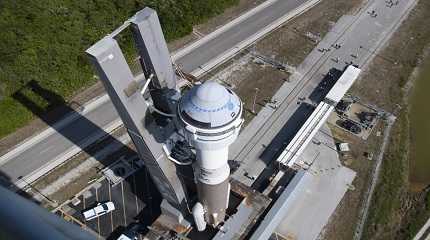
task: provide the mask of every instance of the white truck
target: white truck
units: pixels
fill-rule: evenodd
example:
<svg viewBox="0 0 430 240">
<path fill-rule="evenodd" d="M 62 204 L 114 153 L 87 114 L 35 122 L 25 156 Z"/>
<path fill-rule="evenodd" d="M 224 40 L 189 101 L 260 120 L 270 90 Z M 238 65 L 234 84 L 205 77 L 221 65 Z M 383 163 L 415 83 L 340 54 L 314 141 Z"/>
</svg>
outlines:
<svg viewBox="0 0 430 240">
<path fill-rule="evenodd" d="M 115 210 L 115 207 L 113 202 L 109 201 L 108 202 L 102 203 L 98 203 L 94 208 L 88 209 L 82 212 L 83 215 L 86 221 L 88 221 L 105 214 Z"/>
</svg>

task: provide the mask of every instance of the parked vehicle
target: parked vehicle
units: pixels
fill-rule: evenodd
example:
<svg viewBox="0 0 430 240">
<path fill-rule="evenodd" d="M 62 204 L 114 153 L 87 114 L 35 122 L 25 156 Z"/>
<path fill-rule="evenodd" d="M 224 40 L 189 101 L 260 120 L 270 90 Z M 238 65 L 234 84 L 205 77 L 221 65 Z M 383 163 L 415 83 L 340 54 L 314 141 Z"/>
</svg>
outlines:
<svg viewBox="0 0 430 240">
<path fill-rule="evenodd" d="M 82 213 L 86 221 L 88 221 L 98 217 L 115 210 L 115 207 L 113 202 L 109 201 L 104 203 L 99 203 L 93 208 L 85 210 Z"/>
</svg>

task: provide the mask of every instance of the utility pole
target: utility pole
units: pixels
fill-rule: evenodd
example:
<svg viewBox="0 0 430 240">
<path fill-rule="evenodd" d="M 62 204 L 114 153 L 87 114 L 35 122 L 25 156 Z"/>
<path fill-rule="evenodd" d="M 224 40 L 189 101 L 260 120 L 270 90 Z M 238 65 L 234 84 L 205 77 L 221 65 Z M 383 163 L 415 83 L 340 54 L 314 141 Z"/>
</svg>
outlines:
<svg viewBox="0 0 430 240">
<path fill-rule="evenodd" d="M 255 88 L 255 93 L 253 101 L 252 112 L 254 114 L 256 114 L 255 108 L 257 96 L 259 90 L 260 90 L 259 88 Z"/>
</svg>

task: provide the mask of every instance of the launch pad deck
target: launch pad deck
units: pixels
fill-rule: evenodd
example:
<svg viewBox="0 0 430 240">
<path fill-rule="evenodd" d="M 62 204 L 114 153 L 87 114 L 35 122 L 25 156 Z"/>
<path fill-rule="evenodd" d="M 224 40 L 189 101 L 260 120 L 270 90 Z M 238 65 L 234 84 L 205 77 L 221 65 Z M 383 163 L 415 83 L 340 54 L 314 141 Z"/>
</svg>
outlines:
<svg viewBox="0 0 430 240">
<path fill-rule="evenodd" d="M 217 229 L 211 228 L 208 227 L 204 232 L 198 232 L 197 230 L 190 228 L 186 228 L 183 226 L 176 225 L 172 228 L 172 221 L 162 215 L 149 227 L 150 231 L 146 236 L 146 239 L 157 239 L 163 237 L 169 236 L 172 230 L 179 234 L 184 235 L 184 239 L 208 239 L 209 235 L 214 240 L 232 239 L 233 240 L 246 239 L 248 235 L 257 221 L 269 205 L 271 201 L 271 199 L 261 193 L 256 191 L 240 182 L 233 179 L 230 181 L 231 187 L 229 206 L 227 212 L 228 216 L 224 224 Z"/>
<path fill-rule="evenodd" d="M 159 207 L 161 200 L 156 188 L 149 176 L 144 167 L 124 180 L 114 186 L 106 179 L 97 182 L 90 188 L 82 194 L 76 197 L 79 201 L 71 201 L 66 205 L 61 208 L 61 211 L 82 224 L 87 228 L 102 237 L 107 237 L 121 231 L 129 224 L 138 220 L 142 223 L 150 224 L 152 220 L 156 218 L 160 213 Z M 115 210 L 107 214 L 95 219 L 89 221 L 85 221 L 81 213 L 82 210 L 90 207 L 99 202 L 105 201 L 112 201 L 115 205 Z M 77 203 L 74 206 L 73 202 Z"/>
</svg>

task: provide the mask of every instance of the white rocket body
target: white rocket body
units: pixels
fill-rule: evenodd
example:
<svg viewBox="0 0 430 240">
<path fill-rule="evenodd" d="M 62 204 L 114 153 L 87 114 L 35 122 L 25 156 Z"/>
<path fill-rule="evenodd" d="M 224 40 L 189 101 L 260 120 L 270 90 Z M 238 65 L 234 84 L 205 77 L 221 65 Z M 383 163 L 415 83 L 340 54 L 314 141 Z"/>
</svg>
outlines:
<svg viewBox="0 0 430 240">
<path fill-rule="evenodd" d="M 184 127 L 186 137 L 189 143 L 195 147 L 197 161 L 194 167 L 196 181 L 199 201 L 193 209 L 193 213 L 196 224 L 199 231 L 205 230 L 206 223 L 211 225 L 215 226 L 224 221 L 225 216 L 225 212 L 228 206 L 230 187 L 229 181 L 230 169 L 228 163 L 228 148 L 237 138 L 241 126 L 243 122 L 242 116 L 242 104 L 238 96 L 228 89 L 215 82 L 209 81 L 194 87 L 181 98 L 178 110 L 179 117 Z M 201 223 L 203 218 L 205 223 Z"/>
</svg>

